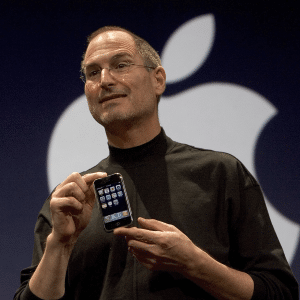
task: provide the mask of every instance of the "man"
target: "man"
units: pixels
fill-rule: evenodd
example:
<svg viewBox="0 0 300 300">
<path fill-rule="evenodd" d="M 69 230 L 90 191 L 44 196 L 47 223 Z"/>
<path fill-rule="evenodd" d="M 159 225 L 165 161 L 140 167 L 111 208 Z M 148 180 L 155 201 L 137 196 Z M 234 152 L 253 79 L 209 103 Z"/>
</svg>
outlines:
<svg viewBox="0 0 300 300">
<path fill-rule="evenodd" d="M 22 271 L 21 285 L 14 299 L 220 299 L 298 299 L 298 287 L 286 260 L 270 221 L 258 184 L 241 163 L 230 155 L 196 148 L 174 142 L 166 136 L 159 123 L 158 114 L 158 101 L 165 88 L 166 75 L 156 52 L 144 41 L 126 30 L 116 27 L 104 27 L 92 34 L 81 64 L 85 79 L 85 91 L 92 116 L 105 128 L 110 150 L 110 156 L 83 174 L 73 173 L 55 189 L 41 210 L 35 230 L 35 244 L 32 267 Z M 116 172 L 123 174 L 134 217 L 134 226 L 130 228 L 117 228 L 112 235 L 104 231 L 99 209 L 91 186 L 94 180 Z"/>
</svg>

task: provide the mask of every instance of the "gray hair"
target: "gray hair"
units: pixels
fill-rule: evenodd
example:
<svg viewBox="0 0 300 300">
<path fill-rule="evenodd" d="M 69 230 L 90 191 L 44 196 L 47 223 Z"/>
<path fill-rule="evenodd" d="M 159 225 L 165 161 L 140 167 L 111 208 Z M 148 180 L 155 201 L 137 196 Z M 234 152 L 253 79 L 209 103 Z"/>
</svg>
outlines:
<svg viewBox="0 0 300 300">
<path fill-rule="evenodd" d="M 88 36 L 87 41 L 87 46 L 85 51 L 82 57 L 81 66 L 81 71 L 83 71 L 83 62 L 85 58 L 86 52 L 87 49 L 90 43 L 95 37 L 104 32 L 111 31 L 122 31 L 127 33 L 132 36 L 134 40 L 137 50 L 137 51 L 141 56 L 145 65 L 154 68 L 161 66 L 161 60 L 159 55 L 155 49 L 145 40 L 137 35 L 126 29 L 118 26 L 104 26 L 95 31 Z"/>
</svg>

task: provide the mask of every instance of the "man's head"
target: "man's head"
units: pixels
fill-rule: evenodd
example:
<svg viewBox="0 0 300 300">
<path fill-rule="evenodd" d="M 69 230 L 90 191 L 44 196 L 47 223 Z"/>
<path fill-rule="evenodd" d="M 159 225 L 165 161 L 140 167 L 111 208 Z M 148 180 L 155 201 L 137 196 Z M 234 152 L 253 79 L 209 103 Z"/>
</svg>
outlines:
<svg viewBox="0 0 300 300">
<path fill-rule="evenodd" d="M 118 126 L 129 126 L 140 124 L 144 127 L 158 122 L 158 116 L 157 107 L 158 101 L 165 88 L 165 72 L 161 65 L 159 57 L 153 48 L 145 41 L 124 29 L 116 27 L 105 27 L 98 30 L 91 35 L 88 40 L 88 46 L 82 62 L 82 70 L 86 77 L 85 90 L 90 110 L 94 118 L 107 129 Z"/>
<path fill-rule="evenodd" d="M 94 38 L 100 34 L 109 31 L 122 31 L 127 33 L 132 36 L 133 40 L 134 40 L 137 51 L 141 56 L 145 65 L 155 68 L 159 66 L 161 66 L 161 60 L 159 55 L 157 52 L 147 41 L 128 30 L 121 27 L 115 26 L 104 26 L 95 31 L 88 36 L 87 41 L 87 47 Z M 84 58 L 85 60 L 86 50 L 83 55 L 81 64 L 81 68 L 82 72 L 84 70 L 83 66 Z"/>
</svg>

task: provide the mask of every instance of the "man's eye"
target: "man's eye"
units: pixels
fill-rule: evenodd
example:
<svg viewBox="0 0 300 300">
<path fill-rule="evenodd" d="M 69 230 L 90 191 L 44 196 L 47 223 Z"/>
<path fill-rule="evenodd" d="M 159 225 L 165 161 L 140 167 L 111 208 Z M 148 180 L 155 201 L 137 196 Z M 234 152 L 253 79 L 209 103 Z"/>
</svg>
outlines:
<svg viewBox="0 0 300 300">
<path fill-rule="evenodd" d="M 115 68 L 115 69 L 122 70 L 120 69 L 125 69 L 131 65 L 127 62 L 121 62 L 123 63 L 118 63 Z"/>
<path fill-rule="evenodd" d="M 94 70 L 89 72 L 88 73 L 88 77 L 91 77 L 89 78 L 96 76 L 100 73 L 101 73 L 101 70 Z"/>
</svg>

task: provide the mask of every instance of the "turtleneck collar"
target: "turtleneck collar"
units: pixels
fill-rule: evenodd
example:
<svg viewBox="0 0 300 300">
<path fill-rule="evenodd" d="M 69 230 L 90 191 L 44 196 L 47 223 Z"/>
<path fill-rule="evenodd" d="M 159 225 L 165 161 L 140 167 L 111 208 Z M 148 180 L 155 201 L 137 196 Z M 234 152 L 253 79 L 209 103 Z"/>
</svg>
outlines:
<svg viewBox="0 0 300 300">
<path fill-rule="evenodd" d="M 161 131 L 155 138 L 148 142 L 142 145 L 136 147 L 125 149 L 116 148 L 109 145 L 109 150 L 110 154 L 109 158 L 112 162 L 116 162 L 124 164 L 132 164 L 144 162 L 156 156 L 162 156 L 166 154 L 168 147 L 168 143 L 170 147 L 170 140 L 166 135 L 162 128 Z"/>
</svg>

